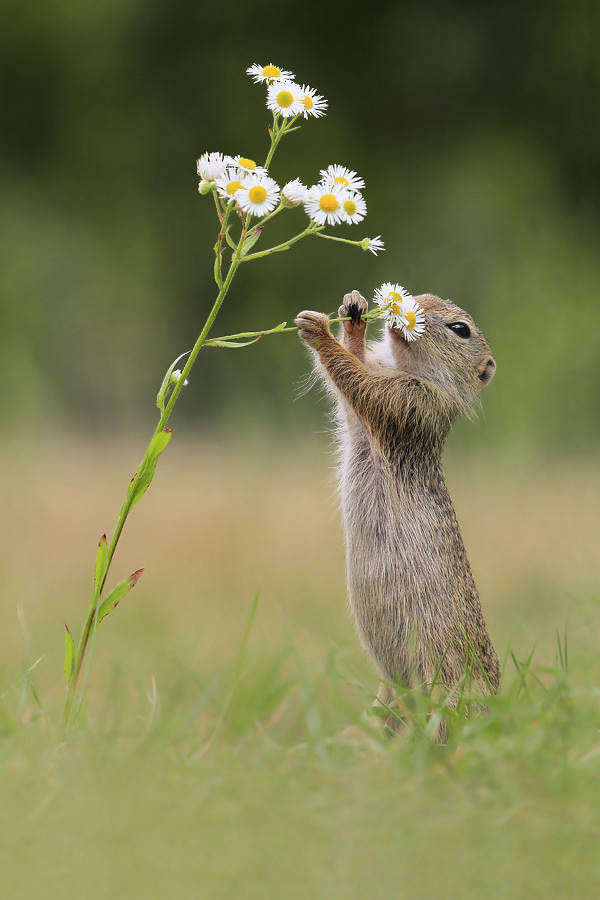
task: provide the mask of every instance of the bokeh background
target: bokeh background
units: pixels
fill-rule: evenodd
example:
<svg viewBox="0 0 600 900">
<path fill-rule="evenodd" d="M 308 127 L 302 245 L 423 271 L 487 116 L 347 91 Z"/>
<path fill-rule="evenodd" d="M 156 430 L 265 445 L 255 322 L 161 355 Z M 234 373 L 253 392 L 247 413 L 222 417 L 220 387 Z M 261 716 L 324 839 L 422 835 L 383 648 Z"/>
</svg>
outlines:
<svg viewBox="0 0 600 900">
<path fill-rule="evenodd" d="M 600 334 L 596 321 L 599 269 L 600 124 L 597 109 L 600 73 L 596 44 L 599 9 L 585 0 L 563 3 L 379 2 L 377 6 L 303 3 L 301 14 L 288 4 L 204 4 L 101 0 L 96 4 L 48 1 L 31 14 L 28 6 L 7 0 L 1 39 L 4 132 L 2 146 L 4 238 L 0 247 L 0 282 L 4 308 L 0 356 L 12 422 L 36 426 L 61 423 L 91 431 L 148 423 L 156 384 L 171 359 L 191 345 L 215 293 L 212 278 L 213 209 L 196 191 L 195 158 L 207 148 L 264 159 L 266 140 L 265 92 L 243 73 L 247 64 L 273 57 L 330 99 L 328 118 L 310 122 L 285 142 L 272 171 L 280 183 L 297 175 L 310 184 L 330 161 L 347 165 L 365 176 L 369 216 L 363 224 L 338 230 L 354 237 L 383 234 L 388 250 L 378 258 L 316 240 L 243 271 L 218 321 L 217 334 L 269 326 L 308 306 L 333 311 L 344 291 L 356 287 L 368 295 L 383 280 L 398 280 L 415 293 L 429 291 L 453 298 L 476 316 L 496 353 L 499 377 L 486 397 L 487 446 L 518 444 L 542 454 L 584 451 L 599 437 L 597 368 Z M 291 404 L 294 384 L 307 363 L 294 337 L 277 337 L 246 353 L 206 352 L 177 419 L 203 428 L 225 422 L 289 432 L 314 419 L 311 405 Z M 294 232 L 302 211 L 272 225 L 273 237 Z"/>
<path fill-rule="evenodd" d="M 150 491 L 132 515 L 114 561 L 114 581 L 143 565 L 147 570 L 134 592 L 102 627 L 89 681 L 88 743 L 49 744 L 61 712 L 63 621 L 77 634 L 88 603 L 96 541 L 114 522 L 125 489 L 156 421 L 155 393 L 169 363 L 192 344 L 213 301 L 214 209 L 197 191 L 195 160 L 206 149 L 263 159 L 267 149 L 264 91 L 244 74 L 249 63 L 274 61 L 329 98 L 328 117 L 307 123 L 282 143 L 271 172 L 280 184 L 296 176 L 311 184 L 328 163 L 346 164 L 366 178 L 366 222 L 336 232 L 354 239 L 382 234 L 388 251 L 378 256 L 316 239 L 239 271 L 213 334 L 269 327 L 308 307 L 333 312 L 345 292 L 356 287 L 367 296 L 386 279 L 451 298 L 476 316 L 499 365 L 476 422 L 459 422 L 449 440 L 446 471 L 498 655 L 554 664 L 557 632 L 567 628 L 580 691 L 593 690 L 600 624 L 598 312 L 600 273 L 600 5 L 589 2 L 403 0 L 373 4 L 201 3 L 184 0 L 51 0 L 35 6 L 4 0 L 0 47 L 1 137 L 0 364 L 5 427 L 0 450 L 4 518 L 0 534 L 0 737 L 12 842 L 2 879 L 7 896 L 37 896 L 36 872 L 44 871 L 46 896 L 71 894 L 90 878 L 98 896 L 173 895 L 258 896 L 396 896 L 397 862 L 418 895 L 519 896 L 562 896 L 591 889 L 589 847 L 598 844 L 585 772 L 555 768 L 558 751 L 535 721 L 522 746 L 548 748 L 547 766 L 499 741 L 474 774 L 439 791 L 434 764 L 389 760 L 389 779 L 367 758 L 359 770 L 301 769 L 311 734 L 327 740 L 345 724 L 310 705 L 312 677 L 328 682 L 331 653 L 362 678 L 367 698 L 345 686 L 356 717 L 378 684 L 346 611 L 343 539 L 335 501 L 327 401 L 316 391 L 302 392 L 309 359 L 294 334 L 271 337 L 243 351 L 203 350 L 172 419 L 174 436 Z M 208 762 L 195 751 L 212 728 L 229 686 L 250 600 L 257 589 L 261 597 L 247 652 L 251 678 L 223 733 L 224 755 Z M 299 230 L 304 213 L 297 209 L 269 227 L 273 243 Z M 34 674 L 41 710 L 18 673 L 41 657 Z M 430 818 L 420 826 L 421 786 L 431 775 Z M 445 846 L 444 892 L 431 862 Z M 480 804 L 494 810 L 493 829 L 484 830 Z M 390 782 L 403 802 L 387 815 Z M 148 753 L 129 757 L 141 733 Z M 464 846 L 448 843 L 448 830 L 465 837 Z M 373 888 L 372 862 L 387 889 Z M 289 676 L 290 640 L 299 666 Z M 270 757 L 253 743 L 263 732 Z M 279 701 L 280 667 L 289 679 Z M 326 824 L 335 807 L 336 831 Z"/>
</svg>

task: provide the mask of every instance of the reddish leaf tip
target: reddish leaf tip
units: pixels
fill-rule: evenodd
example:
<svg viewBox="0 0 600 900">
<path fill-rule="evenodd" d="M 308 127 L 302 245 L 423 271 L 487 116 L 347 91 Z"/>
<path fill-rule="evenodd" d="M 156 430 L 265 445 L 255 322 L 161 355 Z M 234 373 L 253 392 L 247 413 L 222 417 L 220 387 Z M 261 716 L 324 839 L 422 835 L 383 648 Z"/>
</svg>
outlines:
<svg viewBox="0 0 600 900">
<path fill-rule="evenodd" d="M 66 632 L 70 634 L 70 630 L 67 624 L 65 622 L 65 626 Z"/>
<path fill-rule="evenodd" d="M 98 544 L 99 547 L 102 543 L 103 541 L 106 545 L 107 541 L 107 537 L 106 534 L 102 534 Z"/>
<path fill-rule="evenodd" d="M 133 588 L 143 573 L 145 568 L 140 568 L 129 576 L 130 584 L 131 588 Z"/>
<path fill-rule="evenodd" d="M 170 434 L 172 433 L 172 429 L 170 428 L 165 428 L 164 430 L 163 428 L 163 433 Z"/>
</svg>

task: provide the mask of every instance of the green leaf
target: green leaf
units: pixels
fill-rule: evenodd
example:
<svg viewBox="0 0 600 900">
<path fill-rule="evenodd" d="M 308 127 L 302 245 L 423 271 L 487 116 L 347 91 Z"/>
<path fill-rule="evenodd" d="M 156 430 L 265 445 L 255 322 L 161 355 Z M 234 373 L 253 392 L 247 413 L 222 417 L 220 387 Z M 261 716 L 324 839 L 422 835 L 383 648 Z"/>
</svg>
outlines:
<svg viewBox="0 0 600 900">
<path fill-rule="evenodd" d="M 216 347 L 231 348 L 241 348 L 246 347 L 257 342 L 263 336 L 262 334 L 251 340 L 243 342 L 228 341 L 222 340 L 215 340 L 209 343 L 207 342 L 208 346 Z"/>
<path fill-rule="evenodd" d="M 95 567 L 94 582 L 94 603 L 100 595 L 104 580 L 108 567 L 108 551 L 106 534 L 102 534 L 98 544 Z"/>
<path fill-rule="evenodd" d="M 73 673 L 74 665 L 75 649 L 73 639 L 67 625 L 65 623 L 65 645 L 64 668 L 65 675 L 68 683 L 70 682 Z"/>
<path fill-rule="evenodd" d="M 162 414 L 164 411 L 165 400 L 167 391 L 171 383 L 171 376 L 178 362 L 184 357 L 188 355 L 191 351 L 186 351 L 175 359 L 167 370 L 163 379 L 157 395 L 156 402 L 157 407 Z"/>
<path fill-rule="evenodd" d="M 256 243 L 260 237 L 263 229 L 263 227 L 259 227 L 255 232 L 247 237 L 243 242 L 240 255 L 243 257 Z"/>
<path fill-rule="evenodd" d="M 135 585 L 145 569 L 141 568 L 119 583 L 102 603 L 98 609 L 97 618 L 98 625 L 108 614 L 114 610 L 119 603 Z"/>
<path fill-rule="evenodd" d="M 126 504 L 132 507 L 143 495 L 146 492 L 152 481 L 155 473 L 158 458 L 165 449 L 171 439 L 172 431 L 167 428 L 155 434 L 150 444 L 147 452 L 136 474 L 132 480 L 128 489 Z"/>
</svg>

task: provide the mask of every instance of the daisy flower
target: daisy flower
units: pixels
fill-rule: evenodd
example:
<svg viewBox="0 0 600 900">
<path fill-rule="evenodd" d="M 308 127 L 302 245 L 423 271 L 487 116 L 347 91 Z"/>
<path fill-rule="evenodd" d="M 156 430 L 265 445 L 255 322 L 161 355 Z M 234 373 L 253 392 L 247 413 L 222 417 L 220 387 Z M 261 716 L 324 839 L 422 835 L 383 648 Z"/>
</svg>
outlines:
<svg viewBox="0 0 600 900">
<path fill-rule="evenodd" d="M 270 82 L 275 79 L 295 79 L 293 73 L 286 70 L 283 70 L 271 63 L 263 67 L 258 64 L 254 64 L 247 68 L 246 73 L 252 77 L 255 83 Z"/>
<path fill-rule="evenodd" d="M 254 160 L 239 156 L 232 157 L 226 157 L 227 162 L 231 165 L 235 166 L 244 172 L 250 174 L 266 174 L 267 170 L 263 167 L 258 165 Z"/>
<path fill-rule="evenodd" d="M 407 341 L 417 340 L 425 331 L 425 316 L 421 307 L 410 294 L 403 304 L 403 311 L 401 325 L 402 331 L 404 336 Z"/>
<path fill-rule="evenodd" d="M 400 327 L 404 324 L 404 312 L 412 308 L 408 305 L 413 299 L 407 290 L 397 283 L 388 283 L 381 284 L 381 287 L 374 291 L 374 302 L 385 312 L 383 317 L 389 325 Z"/>
<path fill-rule="evenodd" d="M 301 91 L 303 95 L 303 109 L 302 114 L 306 120 L 309 116 L 320 117 L 326 115 L 326 110 L 328 105 L 328 101 L 320 95 L 316 94 L 316 90 L 307 85 L 302 85 Z"/>
<path fill-rule="evenodd" d="M 304 108 L 304 96 L 299 85 L 290 80 L 279 80 L 270 84 L 267 91 L 267 107 L 275 113 L 279 114 L 284 118 L 295 116 L 302 112 Z"/>
<path fill-rule="evenodd" d="M 205 152 L 197 161 L 197 173 L 204 181 L 213 181 L 218 177 L 223 175 L 227 167 L 227 158 L 219 152 Z"/>
<path fill-rule="evenodd" d="M 376 257 L 379 252 L 385 251 L 384 243 L 381 239 L 381 235 L 371 239 L 367 237 L 362 240 L 361 245 L 363 250 L 372 252 Z"/>
<path fill-rule="evenodd" d="M 242 210 L 254 216 L 260 217 L 272 211 L 279 201 L 280 191 L 276 182 L 267 175 L 250 175 L 244 179 L 244 184 L 235 194 L 235 199 Z"/>
<path fill-rule="evenodd" d="M 296 206 L 307 200 L 308 188 L 304 185 L 303 185 L 299 178 L 297 178 L 285 184 L 282 190 L 282 194 L 286 201 L 292 206 Z"/>
<path fill-rule="evenodd" d="M 305 210 L 311 219 L 319 225 L 334 225 L 344 220 L 345 215 L 343 205 L 348 198 L 348 193 L 336 185 L 329 186 L 321 184 L 311 187 L 304 203 Z"/>
<path fill-rule="evenodd" d="M 241 173 L 240 169 L 234 166 L 230 166 L 223 175 L 216 179 L 217 193 L 226 200 L 233 200 L 237 191 L 245 186 L 246 175 Z"/>
<path fill-rule="evenodd" d="M 343 221 L 349 224 L 355 224 L 363 220 L 367 213 L 366 202 L 360 193 L 347 191 L 347 197 L 343 203 L 343 210 L 344 212 Z"/>
<path fill-rule="evenodd" d="M 356 172 L 340 165 L 331 165 L 325 170 L 321 170 L 320 173 L 322 177 L 322 184 L 333 184 L 345 188 L 351 191 L 357 191 L 365 187 L 365 182 Z"/>
</svg>

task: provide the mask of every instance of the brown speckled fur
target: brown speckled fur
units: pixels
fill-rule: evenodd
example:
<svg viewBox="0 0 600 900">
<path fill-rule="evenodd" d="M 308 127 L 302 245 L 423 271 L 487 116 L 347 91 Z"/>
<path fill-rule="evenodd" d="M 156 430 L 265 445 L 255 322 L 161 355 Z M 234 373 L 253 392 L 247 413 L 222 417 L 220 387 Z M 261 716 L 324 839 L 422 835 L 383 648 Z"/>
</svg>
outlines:
<svg viewBox="0 0 600 900">
<path fill-rule="evenodd" d="M 366 347 L 366 322 L 360 318 L 368 305 L 356 290 L 344 297 L 339 316 L 351 316 L 353 321 L 343 324 L 339 342 L 331 334 L 327 317 L 319 312 L 301 312 L 296 320 L 300 336 L 314 352 L 317 370 L 335 397 L 340 453 L 340 491 L 347 546 L 347 573 L 349 596 L 361 640 L 385 680 L 410 685 L 431 683 L 443 657 L 438 680 L 450 688 L 464 676 L 467 651 L 465 632 L 487 673 L 493 691 L 499 686 L 499 664 L 488 633 L 453 505 L 442 474 L 442 449 L 453 421 L 460 415 L 470 413 L 482 387 L 491 380 L 495 367 L 487 342 L 469 315 L 451 302 L 428 294 L 417 297 L 426 314 L 426 332 L 419 340 L 409 343 L 385 325 L 383 339 Z M 463 339 L 446 326 L 453 321 L 467 323 L 471 336 Z M 474 686 L 484 693 L 489 690 L 477 663 L 473 670 Z M 384 691 L 386 703 L 392 698 Z"/>
</svg>

